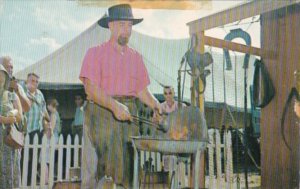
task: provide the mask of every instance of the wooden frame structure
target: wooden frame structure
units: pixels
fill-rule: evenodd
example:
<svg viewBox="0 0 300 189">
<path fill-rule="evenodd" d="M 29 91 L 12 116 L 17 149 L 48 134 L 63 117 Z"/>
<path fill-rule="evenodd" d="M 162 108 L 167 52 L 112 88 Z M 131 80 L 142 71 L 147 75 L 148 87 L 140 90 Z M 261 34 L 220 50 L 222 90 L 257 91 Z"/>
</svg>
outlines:
<svg viewBox="0 0 300 189">
<path fill-rule="evenodd" d="M 206 17 L 187 23 L 188 27 L 189 27 L 190 35 L 196 34 L 199 40 L 204 39 L 204 44 L 198 44 L 200 50 L 202 45 L 207 45 L 220 48 L 224 48 L 229 50 L 241 52 L 264 57 L 267 56 L 272 56 L 272 52 L 262 52 L 260 48 L 253 47 L 236 43 L 223 40 L 207 36 L 204 35 L 205 30 L 212 29 L 212 28 L 224 25 L 240 20 L 275 10 L 295 4 L 300 3 L 300 0 L 280 1 L 273 1 L 269 0 L 263 1 L 256 0 L 233 8 L 219 12 L 210 16 Z"/>
<path fill-rule="evenodd" d="M 300 37 L 296 34 L 299 30 L 300 10 L 300 0 L 272 1 L 274 0 L 254 0 L 238 6 L 217 13 L 191 22 L 187 23 L 191 36 L 196 35 L 199 43 L 196 46 L 199 53 L 204 53 L 204 45 L 207 45 L 259 56 L 264 59 L 267 67 L 270 67 L 288 57 L 292 60 L 288 63 L 279 65 L 278 67 L 284 67 L 285 72 L 292 73 L 295 68 L 300 69 L 299 59 L 300 61 L 300 48 L 298 43 L 289 38 L 287 33 L 293 32 L 290 34 L 297 39 Z M 266 189 L 271 188 L 299 188 L 299 151 L 299 135 L 289 132 L 288 139 L 293 145 L 297 149 L 293 152 L 288 152 L 286 147 L 283 144 L 279 129 L 280 120 L 278 118 L 284 102 L 284 97 L 278 95 L 268 107 L 262 110 L 262 117 L 265 116 L 262 120 L 261 137 L 261 156 L 262 172 L 261 170 L 262 180 L 261 187 Z M 257 15 L 263 15 L 262 30 L 262 48 L 258 48 L 231 42 L 211 37 L 205 36 L 205 31 L 214 28 Z M 278 73 L 278 68 L 271 69 L 271 75 L 275 81 L 280 76 L 282 76 L 283 82 L 287 82 L 289 86 L 292 86 L 292 74 L 285 73 L 283 76 Z M 283 17 L 287 17 L 282 21 L 278 21 L 273 18 L 282 8 L 286 11 Z M 277 49 L 276 40 L 281 40 L 286 50 L 282 53 L 283 50 Z M 204 97 L 202 94 L 199 98 L 200 109 L 204 111 Z M 279 92 L 284 88 L 281 83 L 275 83 L 275 86 Z M 202 183 L 201 187 L 204 187 L 204 169 L 199 179 Z M 292 11 L 289 15 L 286 7 L 295 7 L 296 11 Z M 274 146 L 278 142 L 279 154 L 274 153 Z M 270 38 L 268 34 L 273 32 L 277 33 Z M 274 138 L 270 138 L 271 132 L 274 132 Z M 278 115 L 275 123 L 273 115 Z M 283 29 L 279 27 L 280 22 L 284 27 Z M 292 56 L 288 55 L 290 49 Z M 284 96 L 289 95 L 285 91 Z M 284 41 L 288 39 L 289 43 Z M 271 131 L 272 125 L 274 130 Z M 268 32 L 264 30 L 272 30 Z M 204 165 L 204 160 L 201 161 Z M 292 24 L 298 21 L 298 23 Z M 279 36 L 284 35 L 284 37 Z"/>
</svg>

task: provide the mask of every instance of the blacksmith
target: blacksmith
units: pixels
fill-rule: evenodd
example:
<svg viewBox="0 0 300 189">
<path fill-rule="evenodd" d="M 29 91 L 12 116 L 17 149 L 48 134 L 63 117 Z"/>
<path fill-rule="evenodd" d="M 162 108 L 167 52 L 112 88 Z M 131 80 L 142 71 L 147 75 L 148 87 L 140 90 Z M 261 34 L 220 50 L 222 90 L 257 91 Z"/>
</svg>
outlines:
<svg viewBox="0 0 300 189">
<path fill-rule="evenodd" d="M 158 117 L 161 112 L 161 107 L 159 103 L 147 88 L 150 83 L 149 77 L 141 55 L 136 51 L 128 46 L 129 39 L 131 35 L 133 25 L 140 23 L 144 19 L 137 19 L 133 17 L 130 5 L 126 4 L 112 6 L 108 10 L 109 14 L 102 17 L 98 22 L 99 26 L 109 29 L 111 33 L 110 39 L 101 45 L 90 48 L 87 52 L 84 59 L 80 74 L 80 80 L 83 82 L 88 101 L 85 111 L 83 134 L 84 142 L 83 151 L 82 180 L 82 184 L 81 188 L 102 188 L 106 178 L 112 178 L 115 188 L 131 188 L 133 169 L 133 152 L 129 137 L 133 135 L 138 135 L 138 128 L 132 122 L 132 116 L 137 114 L 135 102 L 137 98 L 154 110 L 156 116 Z"/>
</svg>

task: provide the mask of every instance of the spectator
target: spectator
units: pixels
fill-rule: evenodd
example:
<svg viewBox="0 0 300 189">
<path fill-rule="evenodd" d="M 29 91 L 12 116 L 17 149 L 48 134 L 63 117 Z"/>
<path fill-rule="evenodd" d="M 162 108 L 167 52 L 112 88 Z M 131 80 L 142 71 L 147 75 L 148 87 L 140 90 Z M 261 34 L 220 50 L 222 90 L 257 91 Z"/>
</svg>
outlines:
<svg viewBox="0 0 300 189">
<path fill-rule="evenodd" d="M 72 131 L 72 134 L 75 138 L 75 135 L 78 135 L 80 143 L 81 143 L 82 138 L 83 120 L 83 108 L 84 100 L 83 95 L 79 94 L 77 95 L 75 95 L 76 113 L 75 111 L 74 120 L 72 123 L 71 127 Z"/>
<path fill-rule="evenodd" d="M 22 109 L 20 101 L 17 95 L 11 93 L 7 90 L 9 85 L 9 76 L 5 68 L 0 64 L 0 100 L 1 98 L 0 115 L 0 162 L 0 189 L 19 188 L 20 180 L 20 165 L 19 167 L 20 160 L 20 156 L 19 151 L 6 145 L 4 140 L 8 133 L 8 128 L 13 124 L 20 123 L 22 116 Z M 14 109 L 18 110 L 17 115 L 9 115 L 7 113 Z"/>
<path fill-rule="evenodd" d="M 163 93 L 164 91 L 165 102 L 164 102 L 161 104 L 163 113 L 167 113 L 168 114 L 172 112 L 177 110 L 178 108 L 178 103 L 179 102 L 175 101 L 174 97 L 175 95 L 174 88 L 170 86 L 164 86 Z M 182 102 L 182 106 L 185 106 L 184 102 L 183 104 Z"/>
<path fill-rule="evenodd" d="M 50 115 L 50 120 L 49 124 L 45 125 L 49 127 L 44 128 L 46 133 L 51 136 L 53 135 L 54 136 L 57 143 L 58 143 L 60 132 L 61 134 L 61 123 L 59 114 L 57 110 L 57 108 L 59 105 L 58 101 L 54 98 L 49 98 L 47 101 L 47 109 Z"/>
<path fill-rule="evenodd" d="M 172 86 L 164 86 L 163 92 L 164 94 L 165 102 L 164 102 L 161 104 L 163 113 L 169 114 L 172 112 L 176 111 L 178 108 L 178 103 L 174 98 L 175 94 L 174 89 Z M 164 154 L 163 159 L 164 170 L 172 172 L 174 170 L 175 166 L 175 156 L 169 155 L 165 155 Z M 182 184 L 183 185 L 185 181 L 184 178 L 185 172 L 184 174 L 185 169 L 184 168 L 184 164 L 180 163 L 181 164 L 178 164 L 179 180 Z M 183 108 L 186 105 L 182 103 Z"/>
<path fill-rule="evenodd" d="M 6 70 L 8 74 L 10 79 L 9 90 L 13 94 L 11 95 L 16 96 L 14 99 L 14 104 L 15 106 L 19 106 L 21 107 L 17 108 L 18 110 L 22 109 L 21 113 L 20 111 L 19 113 L 22 118 L 20 122 L 18 123 L 18 127 L 20 131 L 26 132 L 26 117 L 22 114 L 29 111 L 31 105 L 30 101 L 25 93 L 23 88 L 17 81 L 13 76 L 13 63 L 10 57 L 8 56 L 2 56 L 4 57 L 0 57 L 0 63 Z M 22 167 L 23 163 L 21 160 L 23 157 L 23 153 L 22 149 L 18 149 L 16 153 L 17 155 L 18 163 L 17 161 L 17 166 L 21 168 L 22 171 L 23 165 Z"/>
<path fill-rule="evenodd" d="M 33 138 L 36 133 L 41 133 L 39 132 L 43 130 L 43 121 L 44 119 L 49 122 L 50 120 L 49 115 L 46 109 L 46 103 L 44 97 L 42 93 L 38 88 L 39 81 L 39 77 L 37 74 L 33 73 L 29 73 L 27 77 L 26 86 L 24 90 L 25 90 L 27 96 L 31 102 L 31 107 L 29 111 L 24 114 L 27 118 L 27 132 L 29 135 L 32 142 Z"/>
<path fill-rule="evenodd" d="M 48 113 L 46 109 L 46 103 L 44 97 L 42 93 L 38 88 L 39 81 L 39 77 L 37 74 L 33 73 L 29 73 L 27 77 L 26 85 L 24 89 L 25 92 L 27 96 L 31 102 L 31 106 L 29 111 L 25 113 L 25 115 L 27 119 L 27 134 L 29 135 L 30 143 L 31 145 L 33 142 L 34 137 L 37 133 L 39 137 L 40 136 L 43 129 L 43 123 L 49 122 L 50 120 Z M 29 152 L 28 173 L 28 184 L 32 183 L 31 182 L 31 171 L 32 163 L 31 161 L 33 152 L 31 148 Z"/>
<path fill-rule="evenodd" d="M 47 164 L 46 168 L 45 181 L 46 185 L 48 183 L 49 173 L 48 168 L 49 170 L 50 156 L 50 146 L 49 148 L 51 138 L 54 137 L 55 137 L 56 144 L 58 143 L 59 139 L 59 135 L 61 131 L 60 117 L 58 111 L 57 113 L 57 108 L 59 104 L 55 98 L 49 98 L 47 101 L 47 110 L 49 111 L 50 115 L 50 121 L 49 123 L 44 125 L 43 127 L 43 131 L 44 135 L 48 138 L 47 143 L 46 154 L 41 154 L 40 157 L 40 162 L 44 155 L 45 155 L 46 162 Z"/>
<path fill-rule="evenodd" d="M 23 112 L 28 112 L 30 108 L 31 104 L 30 101 L 26 95 L 22 87 L 13 76 L 13 64 L 11 58 L 8 56 L 2 56 L 4 57 L 0 57 L 0 62 L 4 67 L 8 73 L 10 78 L 11 78 L 10 85 L 10 90 L 11 90 L 17 95 L 20 100 L 22 107 Z"/>
</svg>

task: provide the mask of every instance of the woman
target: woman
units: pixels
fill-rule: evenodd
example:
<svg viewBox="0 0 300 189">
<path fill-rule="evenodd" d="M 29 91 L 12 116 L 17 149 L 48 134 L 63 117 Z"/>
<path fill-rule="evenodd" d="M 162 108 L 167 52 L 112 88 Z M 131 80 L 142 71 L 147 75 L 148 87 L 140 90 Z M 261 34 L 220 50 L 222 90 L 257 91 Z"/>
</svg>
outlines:
<svg viewBox="0 0 300 189">
<path fill-rule="evenodd" d="M 8 91 L 7 90 L 9 86 L 9 76 L 7 72 L 4 67 L 0 64 L 0 104 L 1 102 L 0 111 L 0 159 L 0 189 L 18 188 L 20 183 L 20 150 L 16 150 L 8 146 L 4 143 L 4 139 L 8 133 L 8 128 L 10 125 L 20 123 L 22 119 L 22 109 L 20 101 L 17 95 Z M 9 111 L 16 109 L 18 113 L 16 115 L 12 115 L 8 116 Z"/>
</svg>

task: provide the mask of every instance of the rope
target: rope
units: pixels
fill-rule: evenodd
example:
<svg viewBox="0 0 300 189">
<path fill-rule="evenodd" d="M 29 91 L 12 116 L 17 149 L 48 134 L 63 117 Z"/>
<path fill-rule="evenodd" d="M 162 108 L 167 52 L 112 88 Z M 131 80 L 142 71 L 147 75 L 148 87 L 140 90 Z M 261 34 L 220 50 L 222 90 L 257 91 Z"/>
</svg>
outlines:
<svg viewBox="0 0 300 189">
<path fill-rule="evenodd" d="M 255 17 L 252 17 L 252 20 L 249 24 L 246 30 L 244 31 L 248 31 L 248 30 L 252 25 L 253 23 L 261 21 L 260 20 L 260 16 L 258 20 L 254 21 Z"/>
<path fill-rule="evenodd" d="M 214 64 L 212 64 L 212 72 L 211 70 L 212 78 L 212 93 L 213 103 L 215 103 L 215 92 L 214 85 L 215 87 L 214 78 Z M 212 118 L 213 116 L 212 122 L 212 126 L 213 124 L 214 129 L 216 129 L 215 120 L 215 110 L 216 112 L 215 108 L 213 108 L 212 113 Z M 213 58 L 212 47 L 210 47 L 210 50 L 209 50 Z"/>
<path fill-rule="evenodd" d="M 176 79 L 174 79 L 169 75 L 165 72 L 164 72 L 154 64 L 148 59 L 145 57 L 143 57 L 146 62 L 150 64 L 147 64 L 153 67 L 153 68 L 159 72 L 165 77 L 169 78 L 169 80 L 174 81 L 176 81 Z M 150 72 L 148 73 L 151 78 L 161 86 L 163 87 L 164 85 L 162 82 L 155 78 L 157 77 L 153 76 Z M 183 99 L 183 96 L 182 97 Z"/>
<path fill-rule="evenodd" d="M 250 22 L 239 23 L 242 21 L 237 21 L 237 23 L 224 25 L 222 26 L 217 27 L 220 28 L 224 29 L 229 27 L 238 26 L 249 24 L 251 25 L 252 24 L 258 22 L 260 22 L 260 18 L 259 17 L 256 21 L 255 19 L 254 21 L 255 17 L 256 16 L 252 17 L 252 21 Z"/>
<path fill-rule="evenodd" d="M 187 68 L 187 58 L 185 57 L 185 66 L 184 71 L 185 69 L 184 74 L 184 76 L 182 86 L 182 93 L 181 98 L 183 99 L 180 99 L 180 102 L 184 101 L 183 100 L 184 93 L 185 83 Z M 188 44 L 188 50 L 192 48 L 191 46 L 192 42 L 191 40 L 193 39 L 191 39 Z M 180 93 L 180 91 L 177 92 Z M 187 55 L 183 55 L 185 56 Z"/>
<path fill-rule="evenodd" d="M 245 142 L 244 148 L 247 153 L 248 150 L 248 138 L 246 129 L 247 127 L 247 83 L 248 73 L 247 75 L 248 66 L 246 67 L 245 65 L 244 70 L 244 144 Z M 248 158 L 245 152 L 245 163 L 244 167 L 245 173 L 245 188 L 248 189 Z M 245 57 L 247 55 L 246 53 Z"/>
<path fill-rule="evenodd" d="M 222 72 L 223 76 L 223 90 L 224 104 L 226 104 L 226 84 L 225 69 L 225 55 L 223 55 L 223 68 Z"/>
<path fill-rule="evenodd" d="M 180 99 L 180 102 L 184 101 L 183 100 L 184 93 L 185 83 L 186 76 L 187 70 L 187 61 L 185 62 L 185 66 L 184 71 L 185 69 L 184 74 L 182 86 L 182 93 L 181 97 L 182 99 Z"/>
<path fill-rule="evenodd" d="M 148 59 L 145 57 L 143 57 L 145 61 L 149 63 L 150 67 L 151 66 L 166 77 L 173 81 L 177 81 L 171 77 L 171 76 L 164 72 L 159 68 Z M 152 76 L 153 75 L 149 72 L 150 77 L 151 77 L 161 85 L 163 86 L 165 85 L 163 85 L 156 79 L 154 78 L 156 77 Z"/>
<path fill-rule="evenodd" d="M 146 58 L 148 57 L 143 56 L 144 61 L 148 62 L 149 63 L 148 65 L 152 66 L 152 67 L 163 75 L 168 78 L 172 81 L 176 81 L 176 79 L 173 79 L 171 76 L 164 72 L 154 64 L 148 59 Z M 164 85 L 158 80 L 149 72 L 149 74 L 148 72 L 149 76 L 161 86 L 163 87 Z M 132 47 L 135 48 L 135 46 L 131 44 Z"/>
<path fill-rule="evenodd" d="M 237 56 L 235 52 L 234 51 L 234 56 L 235 56 L 234 60 L 235 68 L 234 66 L 235 82 L 235 107 L 236 113 L 235 111 L 236 118 L 238 117 L 237 108 Z M 239 126 L 235 125 L 236 135 L 236 142 L 235 140 L 237 150 L 236 153 L 236 160 L 238 166 L 239 163 L 239 155 L 238 140 L 239 138 L 237 132 L 238 134 L 238 127 Z M 237 171 L 237 189 L 240 189 L 240 178 L 239 171 Z"/>
</svg>

